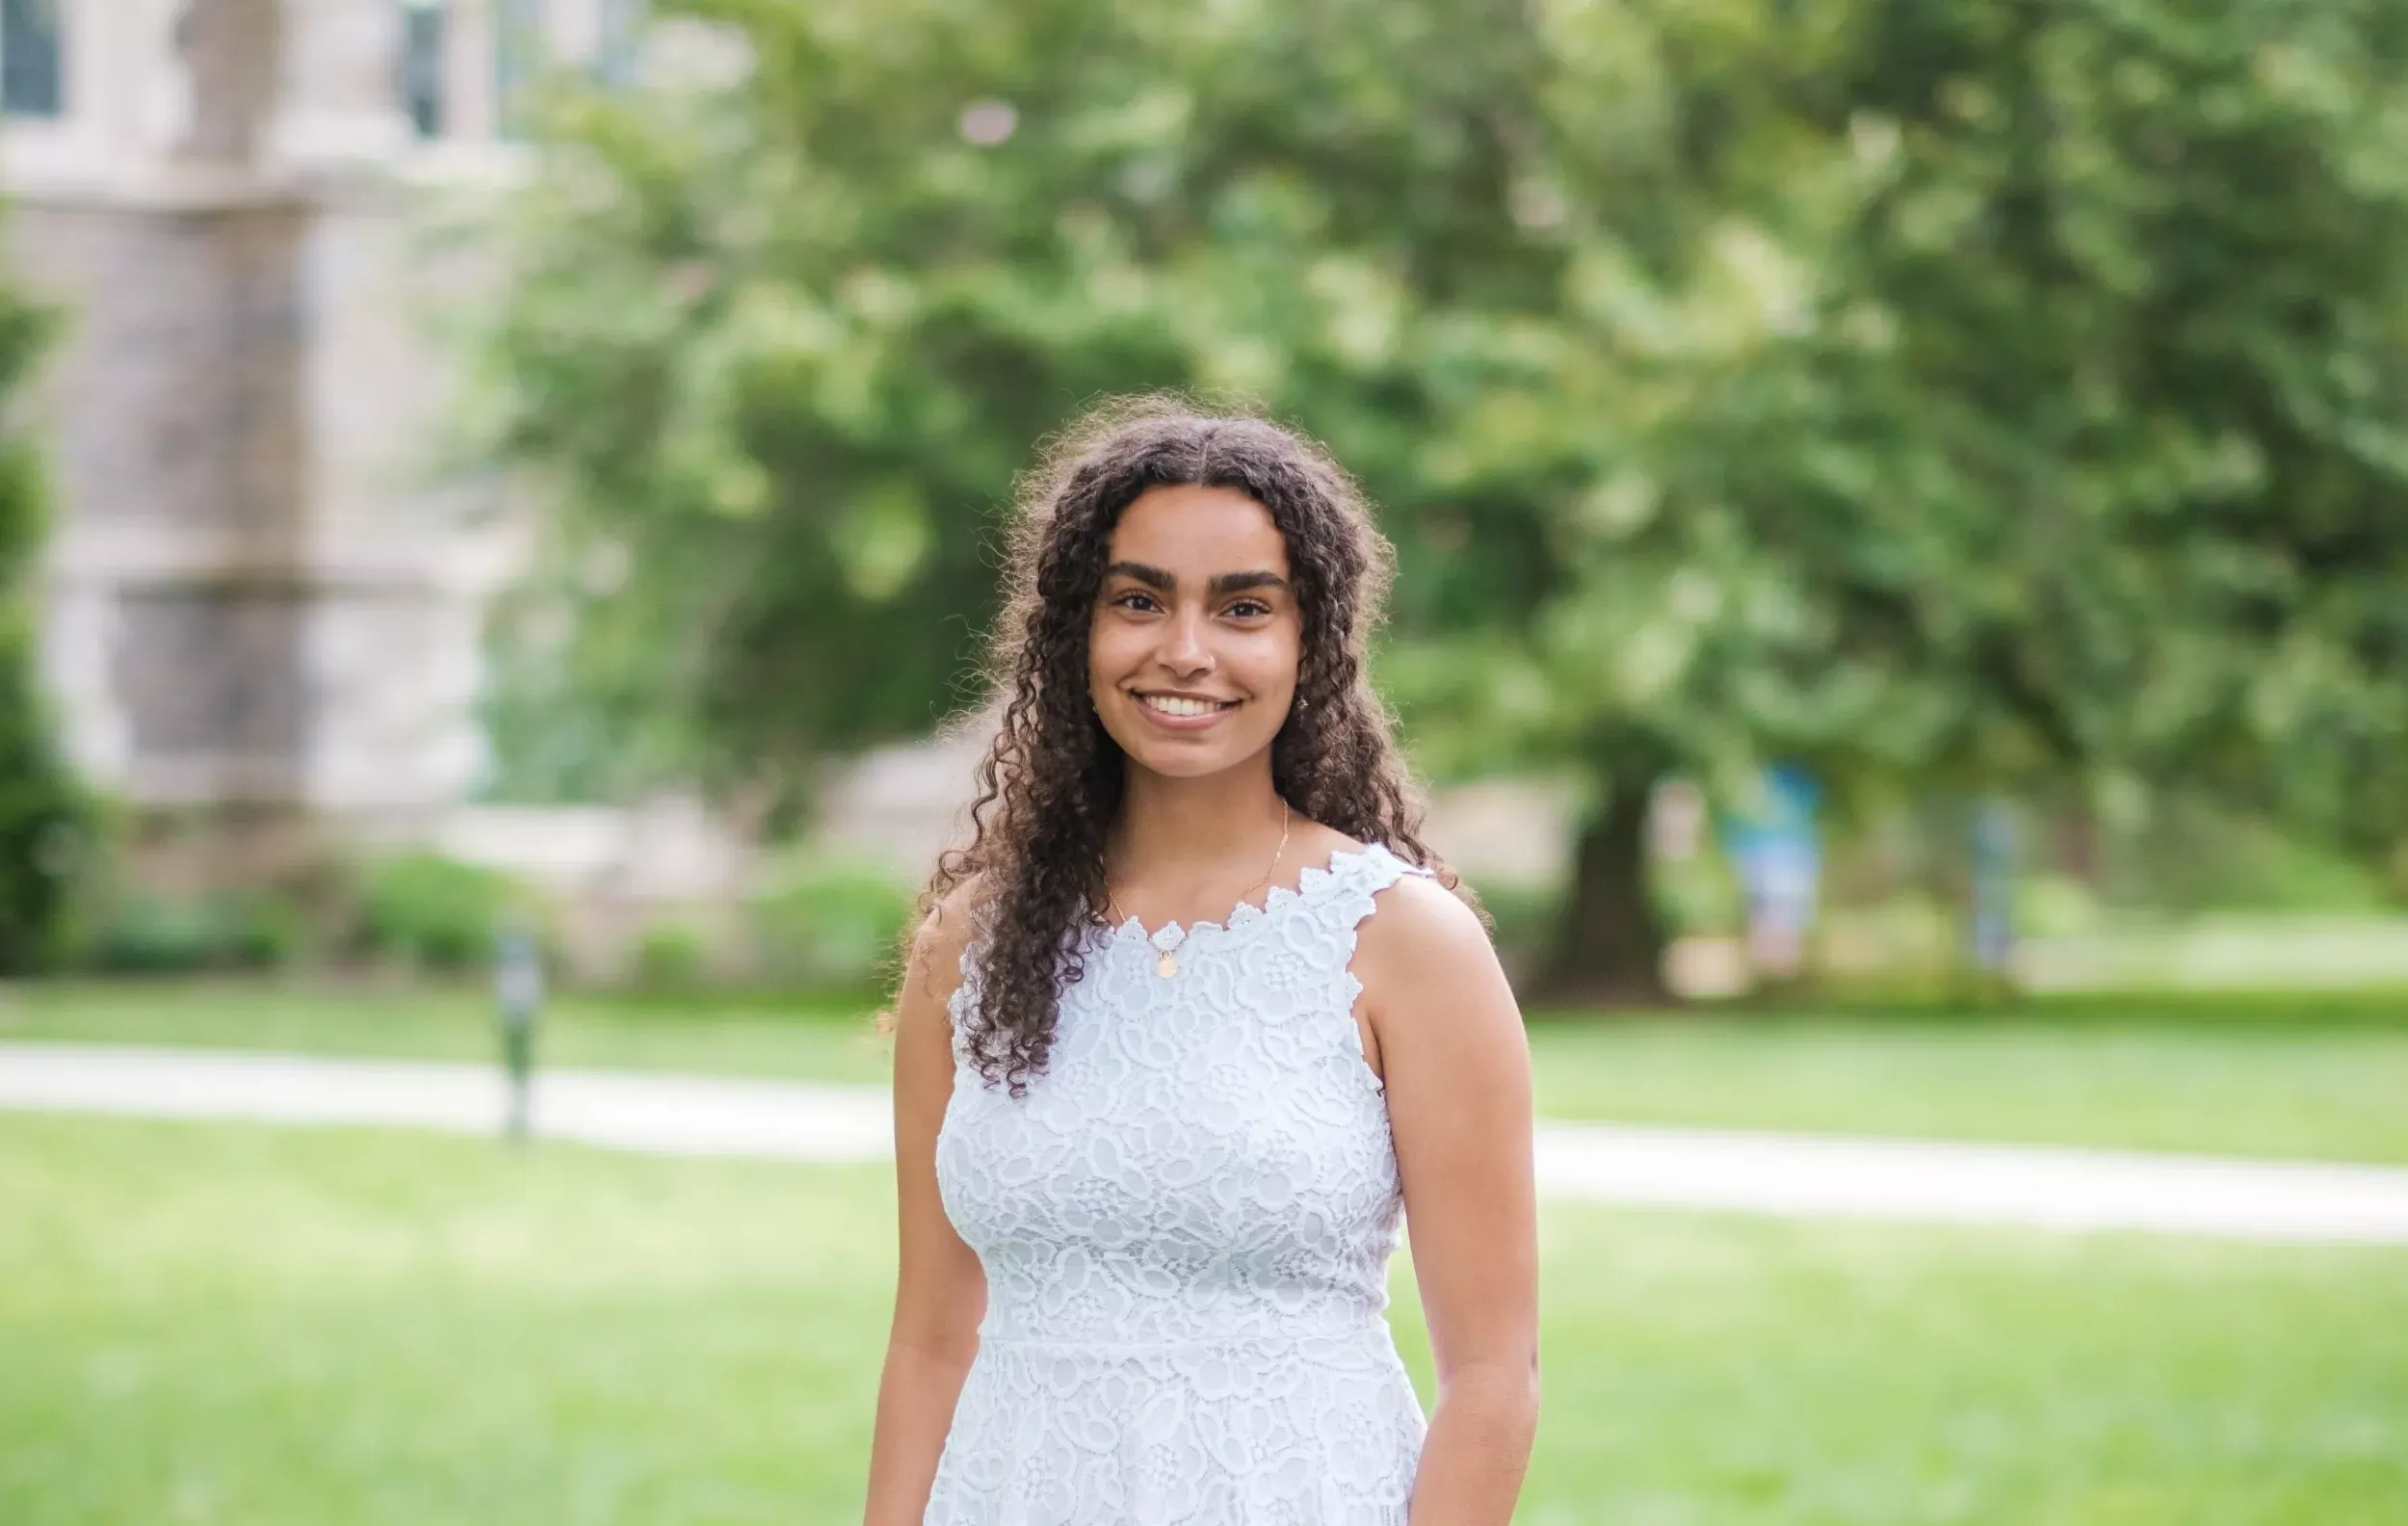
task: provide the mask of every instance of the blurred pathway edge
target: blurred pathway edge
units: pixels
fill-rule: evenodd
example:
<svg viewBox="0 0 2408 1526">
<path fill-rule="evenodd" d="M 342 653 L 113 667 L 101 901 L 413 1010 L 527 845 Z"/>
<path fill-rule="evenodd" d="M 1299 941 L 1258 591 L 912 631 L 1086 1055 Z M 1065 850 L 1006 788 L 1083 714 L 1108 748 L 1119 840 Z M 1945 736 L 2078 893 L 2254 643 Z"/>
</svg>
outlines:
<svg viewBox="0 0 2408 1526">
<path fill-rule="evenodd" d="M 1547 1121 L 1538 1126 L 1535 1147 L 1540 1192 L 1551 1199 L 1805 1217 L 2012 1225 L 2066 1230 L 2133 1230 L 2305 1244 L 2408 1244 L 2408 1169 L 2245 1160 L 2122 1151 Z M 497 1066 L 44 1043 L 0 1045 L 0 1108 L 177 1118 L 434 1129 L 498 1135 L 507 1097 Z M 549 1071 L 538 1079 L 533 1103 L 537 1137 L 644 1153 L 844 1163 L 885 1160 L 892 1145 L 886 1092 L 877 1088 L 595 1071 Z"/>
</svg>

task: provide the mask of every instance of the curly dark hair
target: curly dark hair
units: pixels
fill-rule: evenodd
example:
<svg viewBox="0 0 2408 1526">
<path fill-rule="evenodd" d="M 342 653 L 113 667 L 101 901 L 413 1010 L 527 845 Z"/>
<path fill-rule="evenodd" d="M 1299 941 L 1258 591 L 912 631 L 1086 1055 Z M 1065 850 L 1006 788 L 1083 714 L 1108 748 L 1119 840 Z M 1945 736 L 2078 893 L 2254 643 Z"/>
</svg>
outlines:
<svg viewBox="0 0 2408 1526">
<path fill-rule="evenodd" d="M 919 903 L 923 918 L 956 887 L 977 878 L 964 1040 L 982 1078 L 1020 1096 L 1049 1059 L 1060 989 L 1083 977 L 1082 941 L 1105 897 L 1104 847 L 1125 794 L 1124 755 L 1088 704 L 1087 643 L 1092 608 L 1104 581 L 1111 538 L 1123 512 L 1149 488 L 1190 485 L 1237 489 L 1266 507 L 1284 539 L 1302 622 L 1296 706 L 1272 743 L 1273 788 L 1297 814 L 1431 868 L 1441 882 L 1470 900 L 1454 874 L 1420 839 L 1424 801 L 1392 737 L 1394 719 L 1369 684 L 1366 655 L 1394 574 L 1394 554 L 1354 482 L 1316 444 L 1257 415 L 1203 411 L 1183 399 L 1151 395 L 1103 405 L 1055 439 L 1021 484 L 1008 541 L 1006 595 L 986 653 L 987 702 L 962 724 L 993 726 L 993 739 L 977 769 L 967 845 L 944 851 Z"/>
</svg>

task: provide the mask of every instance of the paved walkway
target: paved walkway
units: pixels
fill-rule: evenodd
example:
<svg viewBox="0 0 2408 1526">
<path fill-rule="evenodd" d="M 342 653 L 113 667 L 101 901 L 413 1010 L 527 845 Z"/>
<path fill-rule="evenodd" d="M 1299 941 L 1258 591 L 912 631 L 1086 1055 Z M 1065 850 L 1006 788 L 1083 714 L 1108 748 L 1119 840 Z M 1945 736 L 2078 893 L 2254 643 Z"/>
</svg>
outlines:
<svg viewBox="0 0 2408 1526">
<path fill-rule="evenodd" d="M 2408 1244 L 2408 1169 L 2283 1163 L 2054 1147 L 1973 1145 L 1899 1140 L 1548 1122 L 1537 1129 L 1536 1157 L 1541 1193 L 1556 1199 L 1818 1217 L 2024 1225 L 2071 1230 L 2130 1229 L 2284 1242 Z M 60 1044 L 0 1044 L 0 1108 L 492 1133 L 503 1114 L 503 1084 L 492 1066 Z M 556 1069 L 539 1078 L 533 1114 L 540 1136 L 647 1153 L 836 1162 L 883 1160 L 890 1152 L 888 1099 L 879 1088 Z"/>
</svg>

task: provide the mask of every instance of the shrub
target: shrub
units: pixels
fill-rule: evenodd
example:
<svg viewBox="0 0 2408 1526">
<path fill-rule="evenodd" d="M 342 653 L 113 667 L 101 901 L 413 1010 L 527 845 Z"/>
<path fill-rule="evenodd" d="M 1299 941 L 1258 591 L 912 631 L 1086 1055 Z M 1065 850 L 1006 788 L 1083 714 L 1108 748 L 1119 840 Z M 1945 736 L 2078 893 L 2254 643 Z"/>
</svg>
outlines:
<svg viewBox="0 0 2408 1526">
<path fill-rule="evenodd" d="M 313 928 L 310 914 L 292 894 L 274 891 L 259 891 L 231 898 L 222 916 L 225 962 L 244 968 L 279 968 L 297 961 L 311 945 Z"/>
<path fill-rule="evenodd" d="M 362 937 L 371 950 L 434 968 L 460 969 L 484 964 L 492 956 L 496 932 L 513 898 L 510 880 L 496 871 L 434 854 L 413 853 L 380 860 L 368 868 L 362 893 Z"/>
<path fill-rule="evenodd" d="M 225 919 L 220 908 L 203 899 L 137 894 L 117 899 L 100 916 L 91 951 L 91 961 L 102 972 L 131 974 L 188 973 L 219 964 L 227 943 Z"/>
<path fill-rule="evenodd" d="M 136 892 L 112 898 L 100 908 L 80 955 L 82 961 L 103 972 L 126 974 L 175 974 L 207 970 L 276 968 L 293 962 L 309 943 L 309 921 L 292 896 L 272 891 L 210 892 L 187 895 Z"/>
<path fill-rule="evenodd" d="M 672 921 L 657 924 L 643 931 L 635 952 L 630 977 L 633 985 L 647 991 L 692 991 L 706 984 L 710 971 L 710 939 L 703 930 L 688 922 Z"/>
<path fill-rule="evenodd" d="M 2194 798 L 2170 793 L 2157 800 L 2142 821 L 2104 833 L 2101 893 L 2111 907 L 2197 914 L 2217 912 L 2370 913 L 2386 909 L 2394 901 L 2378 864 L 2285 832 L 2269 822 L 2222 810 Z"/>
<path fill-rule="evenodd" d="M 914 893 L 885 869 L 856 860 L 816 855 L 800 859 L 771 879 L 770 887 L 751 902 L 750 918 L 762 974 L 774 983 L 819 988 L 857 988 L 877 983 L 888 970 L 915 910 Z"/>
</svg>

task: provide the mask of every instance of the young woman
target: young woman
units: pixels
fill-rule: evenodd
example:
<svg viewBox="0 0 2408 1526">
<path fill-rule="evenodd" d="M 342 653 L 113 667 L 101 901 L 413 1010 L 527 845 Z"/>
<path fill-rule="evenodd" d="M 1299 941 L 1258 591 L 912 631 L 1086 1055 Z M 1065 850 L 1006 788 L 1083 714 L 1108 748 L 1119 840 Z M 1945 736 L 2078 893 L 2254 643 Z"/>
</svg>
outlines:
<svg viewBox="0 0 2408 1526">
<path fill-rule="evenodd" d="M 996 740 L 980 770 L 971 845 L 941 857 L 897 1002 L 895 1103 L 902 1266 L 869 1475 L 870 1526 L 1505 1526 L 1521 1486 L 1537 1410 L 1535 1250 L 1528 1053 L 1517 1010 L 1479 916 L 1418 836 L 1419 807 L 1364 666 L 1393 558 L 1348 478 L 1318 451 L 1271 424 L 1145 402 L 1098 415 L 1030 486 L 1015 525 L 995 657 Z M 1426 1420 L 1384 1321 L 1386 1266 L 1405 1211 L 1437 1374 L 1436 1403 Z"/>
</svg>

